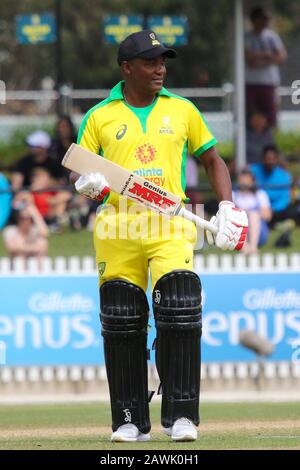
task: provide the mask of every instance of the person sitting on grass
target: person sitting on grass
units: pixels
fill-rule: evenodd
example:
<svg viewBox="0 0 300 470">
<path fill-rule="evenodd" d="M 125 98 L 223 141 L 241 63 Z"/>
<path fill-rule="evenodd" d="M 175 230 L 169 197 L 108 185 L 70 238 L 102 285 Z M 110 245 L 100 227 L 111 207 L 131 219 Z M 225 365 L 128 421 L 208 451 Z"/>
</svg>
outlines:
<svg viewBox="0 0 300 470">
<path fill-rule="evenodd" d="M 264 188 L 269 197 L 273 214 L 270 223 L 272 227 L 278 222 L 282 221 L 290 217 L 291 193 L 292 177 L 290 173 L 282 167 L 279 150 L 275 145 L 269 145 L 263 148 L 262 163 L 257 163 L 250 165 L 250 169 L 254 176 L 259 187 Z"/>
<path fill-rule="evenodd" d="M 16 224 L 7 226 L 3 231 L 3 237 L 6 250 L 11 258 L 20 257 L 24 259 L 24 264 L 28 257 L 37 257 L 40 263 L 41 257 L 46 256 L 48 251 L 48 230 L 47 226 L 35 205 L 34 204 L 30 204 L 18 202 L 17 207 L 20 209 L 16 211 Z"/>
<path fill-rule="evenodd" d="M 267 193 L 261 189 L 257 189 L 254 176 L 250 171 L 245 169 L 239 173 L 237 180 L 237 189 L 233 191 L 233 200 L 236 206 L 246 211 L 248 216 L 249 224 L 249 229 L 246 242 L 243 249 L 244 254 L 248 254 L 257 253 L 259 247 L 266 243 L 269 233 L 268 223 L 272 216 L 272 213 L 270 203 Z"/>
<path fill-rule="evenodd" d="M 8 181 L 5 175 L 0 172 L 0 230 L 5 226 L 9 218 L 11 211 L 11 199 L 12 199 L 9 182 Z"/>
<path fill-rule="evenodd" d="M 295 218 L 295 214 L 292 205 L 292 193 L 291 191 L 293 179 L 289 171 L 283 167 L 285 163 L 280 158 L 280 154 L 278 149 L 274 144 L 264 147 L 262 163 L 258 163 L 250 165 L 250 169 L 254 175 L 258 186 L 264 188 L 269 197 L 272 211 L 272 216 L 269 222 L 270 227 L 280 231 L 281 234 L 275 243 L 275 247 L 287 247 L 291 245 L 291 231 L 296 227 Z"/>
<path fill-rule="evenodd" d="M 50 232 L 55 233 L 61 233 L 68 224 L 69 222 L 69 218 L 67 210 L 69 201 L 71 200 L 72 194 L 67 190 L 58 188 L 56 181 L 51 176 L 48 170 L 44 168 L 34 168 L 32 175 L 32 182 L 27 191 L 21 191 L 17 193 L 13 201 L 13 205 L 25 202 L 25 203 L 34 204 L 49 227 Z"/>
</svg>

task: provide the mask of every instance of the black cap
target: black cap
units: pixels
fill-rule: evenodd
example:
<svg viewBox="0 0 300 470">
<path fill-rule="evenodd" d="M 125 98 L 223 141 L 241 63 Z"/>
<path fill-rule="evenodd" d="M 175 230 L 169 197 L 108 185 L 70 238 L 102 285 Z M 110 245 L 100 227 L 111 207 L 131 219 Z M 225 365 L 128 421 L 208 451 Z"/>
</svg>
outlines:
<svg viewBox="0 0 300 470">
<path fill-rule="evenodd" d="M 165 47 L 162 43 L 159 37 L 151 30 L 143 30 L 138 32 L 137 32 L 130 35 L 121 42 L 119 47 L 118 54 L 118 60 L 119 66 L 124 61 L 139 57 L 148 59 L 155 58 L 159 56 L 163 55 L 170 58 L 175 58 L 177 54 L 175 50 L 170 48 Z"/>
</svg>

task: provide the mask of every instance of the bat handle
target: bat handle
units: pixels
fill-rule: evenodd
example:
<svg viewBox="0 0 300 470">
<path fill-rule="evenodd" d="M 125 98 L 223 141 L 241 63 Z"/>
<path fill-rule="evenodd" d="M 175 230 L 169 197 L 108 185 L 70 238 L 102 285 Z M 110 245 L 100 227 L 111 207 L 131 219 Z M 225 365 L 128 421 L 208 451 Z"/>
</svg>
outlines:
<svg viewBox="0 0 300 470">
<path fill-rule="evenodd" d="M 204 229 L 209 231 L 215 235 L 217 234 L 218 230 L 218 229 L 215 225 L 208 221 L 194 214 L 186 209 L 182 207 L 181 207 L 177 215 L 181 216 L 193 222 L 198 226 Z"/>
</svg>

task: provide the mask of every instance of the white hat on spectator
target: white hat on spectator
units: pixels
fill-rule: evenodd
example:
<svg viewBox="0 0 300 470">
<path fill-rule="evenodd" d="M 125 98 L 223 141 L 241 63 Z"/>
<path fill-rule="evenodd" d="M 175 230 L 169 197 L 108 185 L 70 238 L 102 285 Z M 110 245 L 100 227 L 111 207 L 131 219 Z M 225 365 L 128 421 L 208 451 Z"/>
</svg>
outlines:
<svg viewBox="0 0 300 470">
<path fill-rule="evenodd" d="M 38 130 L 33 132 L 26 138 L 26 144 L 32 147 L 36 147 L 49 148 L 51 144 L 51 140 L 49 134 L 42 130 Z"/>
</svg>

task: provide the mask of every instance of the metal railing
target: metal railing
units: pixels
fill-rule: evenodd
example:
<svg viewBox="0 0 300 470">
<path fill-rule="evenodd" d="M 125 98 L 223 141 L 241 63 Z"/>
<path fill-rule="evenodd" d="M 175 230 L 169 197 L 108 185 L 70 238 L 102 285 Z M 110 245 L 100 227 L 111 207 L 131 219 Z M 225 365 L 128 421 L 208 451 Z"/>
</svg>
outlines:
<svg viewBox="0 0 300 470">
<path fill-rule="evenodd" d="M 45 101 L 51 103 L 56 103 L 60 100 L 63 111 L 67 113 L 71 113 L 72 105 L 75 100 L 100 100 L 105 98 L 110 94 L 110 89 L 75 89 L 64 84 L 59 91 L 53 90 L 6 90 L 6 101 Z M 233 84 L 229 83 L 225 83 L 222 87 L 170 88 L 171 92 L 186 98 L 217 98 L 221 99 L 221 103 L 220 110 L 224 111 L 228 111 L 232 109 L 233 98 L 235 89 Z M 292 95 L 293 91 L 292 87 L 283 86 L 277 88 L 277 93 L 279 97 L 288 97 Z"/>
<path fill-rule="evenodd" d="M 110 94 L 110 89 L 74 89 L 68 86 L 63 86 L 59 92 L 55 90 L 6 90 L 6 100 L 41 100 L 45 99 L 52 100 L 57 100 L 61 95 L 68 96 L 72 99 L 92 99 L 105 98 Z M 230 83 L 226 83 L 221 87 L 205 87 L 183 88 L 170 88 L 169 90 L 173 93 L 178 94 L 184 97 L 199 98 L 212 98 L 225 97 L 234 93 L 234 86 Z M 282 86 L 277 89 L 278 96 L 291 96 L 294 90 L 290 87 Z"/>
</svg>

